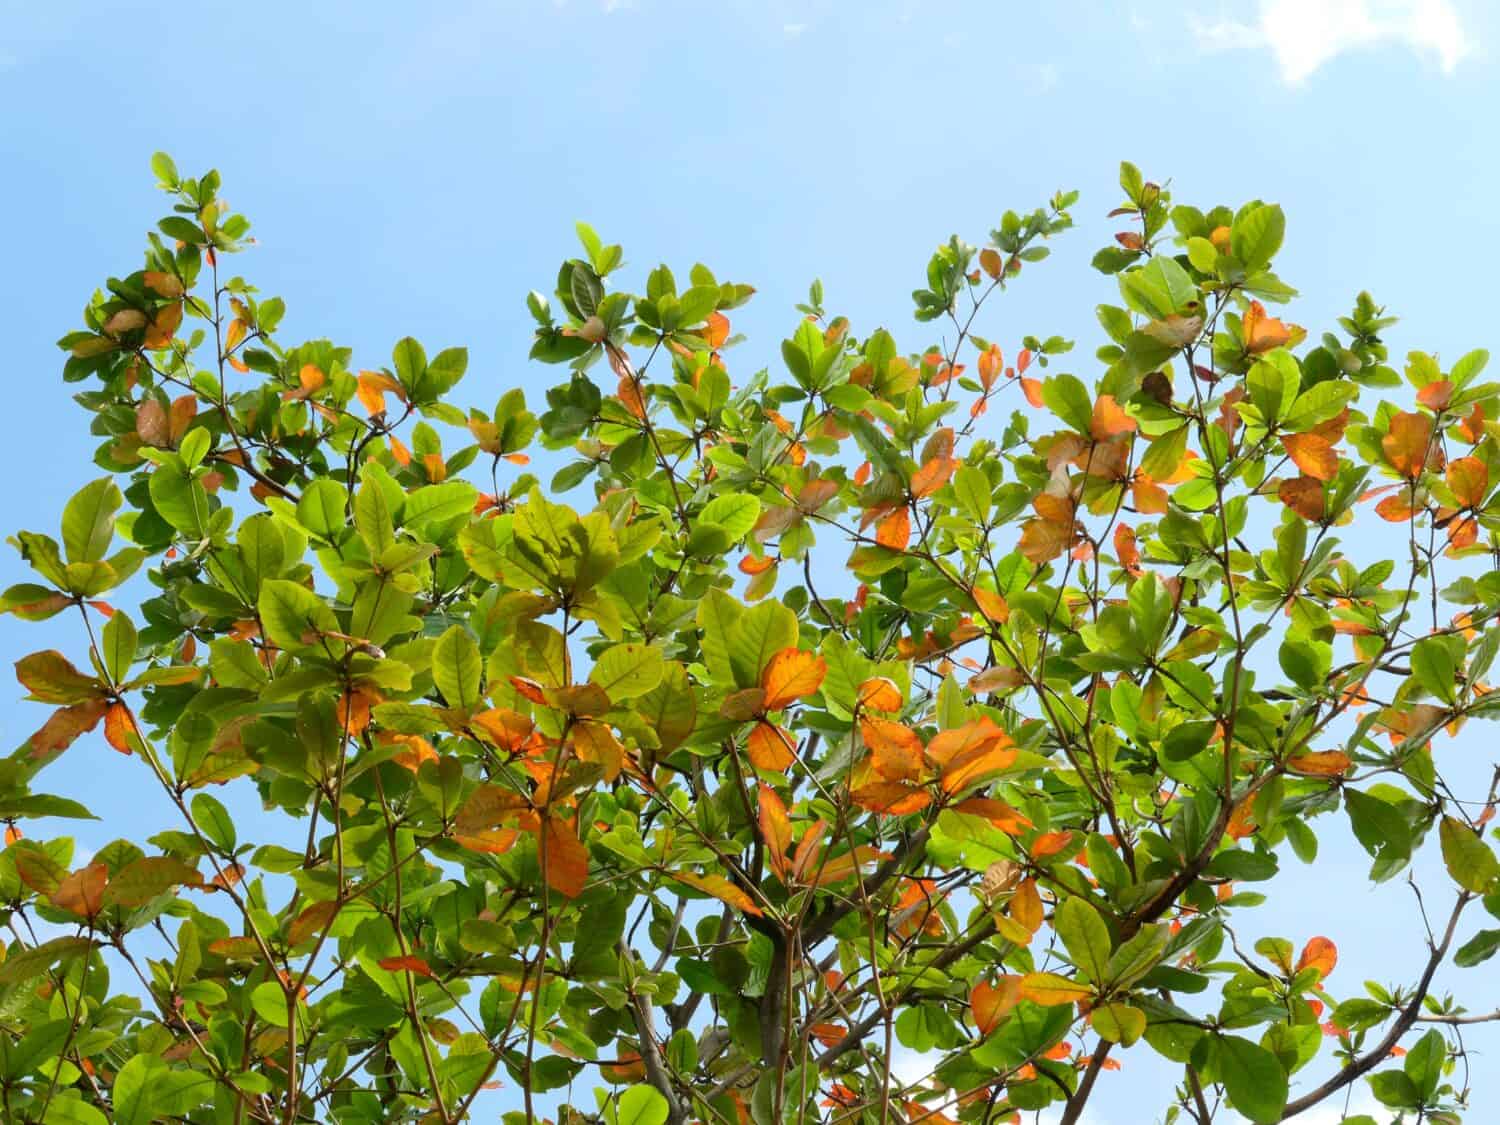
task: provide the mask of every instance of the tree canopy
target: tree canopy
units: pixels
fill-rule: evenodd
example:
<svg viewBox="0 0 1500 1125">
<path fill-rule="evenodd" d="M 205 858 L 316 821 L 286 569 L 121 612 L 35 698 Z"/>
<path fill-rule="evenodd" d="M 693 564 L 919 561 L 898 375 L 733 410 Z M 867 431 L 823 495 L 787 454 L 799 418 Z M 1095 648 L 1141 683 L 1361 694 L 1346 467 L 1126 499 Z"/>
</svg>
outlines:
<svg viewBox="0 0 1500 1125">
<path fill-rule="evenodd" d="M 1085 359 L 1062 337 L 989 338 L 996 303 L 1071 225 L 1072 192 L 1028 214 L 1006 212 L 981 247 L 954 236 L 935 251 L 912 301 L 931 343 L 904 351 L 892 332 L 835 315 L 815 282 L 769 369 L 737 365 L 733 317 L 755 291 L 694 264 L 682 280 L 665 264 L 627 282 L 623 251 L 584 226 L 550 293 L 531 292 L 532 360 L 558 370 L 544 396 L 506 387 L 492 409 L 465 408 L 467 351 L 400 339 L 383 365 L 328 340 L 278 339 L 284 304 L 224 267 L 251 225 L 221 202 L 217 172 L 187 179 L 160 153 L 152 166 L 171 203 L 135 271 L 108 280 L 60 344 L 104 474 L 73 496 L 53 528 L 12 539 L 35 578 L 3 593 L 4 612 L 70 623 L 72 644 L 21 659 L 18 680 L 51 715 L 0 767 L 0 902 L 13 935 L 0 968 L 0 1097 L 7 1122 L 459 1122 L 502 1100 L 510 1122 L 623 1125 L 1011 1123 L 1045 1108 L 1072 1125 L 1122 1056 L 1161 1055 L 1177 1075 L 1138 1120 L 1278 1122 L 1362 1082 L 1405 1120 L 1457 1121 L 1470 1093 L 1462 1026 L 1492 1017 L 1432 988 L 1440 964 L 1479 965 L 1500 946 L 1500 865 L 1485 834 L 1497 795 L 1445 772 L 1444 743 L 1465 722 L 1500 717 L 1486 683 L 1500 643 L 1500 427 L 1482 350 L 1450 363 L 1413 351 L 1398 371 L 1381 338 L 1393 319 L 1368 295 L 1318 337 L 1269 308 L 1297 295 L 1273 270 L 1286 223 L 1275 203 L 1193 208 L 1123 164 L 1117 240 L 1092 258 L 1104 345 Z M 1236 939 L 1287 861 L 1308 863 L 1334 834 L 1369 852 L 1372 883 L 1407 874 L 1419 848 L 1440 851 L 1448 884 L 1415 886 L 1432 944 L 1385 982 L 1330 982 L 1345 934 Z M 160 831 L 77 859 L 55 818 L 111 817 L 66 795 L 68 772 L 112 751 L 131 756 L 160 802 Z M 252 789 L 266 811 L 247 823 L 214 794 Z M 929 1071 L 916 1079 L 892 1071 L 904 1049 Z"/>
</svg>

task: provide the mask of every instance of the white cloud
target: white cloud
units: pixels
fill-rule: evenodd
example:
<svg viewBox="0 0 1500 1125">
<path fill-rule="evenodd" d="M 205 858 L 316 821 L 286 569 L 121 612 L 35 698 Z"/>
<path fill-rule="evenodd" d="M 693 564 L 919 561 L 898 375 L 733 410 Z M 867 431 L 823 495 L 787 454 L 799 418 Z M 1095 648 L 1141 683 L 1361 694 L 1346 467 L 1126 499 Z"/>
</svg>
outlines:
<svg viewBox="0 0 1500 1125">
<path fill-rule="evenodd" d="M 807 25 L 804 23 L 784 23 L 782 29 L 784 36 L 788 39 L 796 39 L 800 37 L 806 29 Z"/>
<path fill-rule="evenodd" d="M 1258 17 L 1250 24 L 1226 17 L 1210 24 L 1194 18 L 1191 25 L 1198 44 L 1203 50 L 1267 49 L 1274 55 L 1282 78 L 1293 85 L 1304 80 L 1329 61 L 1343 53 L 1385 45 L 1400 45 L 1422 56 L 1433 58 L 1444 73 L 1450 73 L 1471 48 L 1452 0 L 1259 0 Z"/>
</svg>

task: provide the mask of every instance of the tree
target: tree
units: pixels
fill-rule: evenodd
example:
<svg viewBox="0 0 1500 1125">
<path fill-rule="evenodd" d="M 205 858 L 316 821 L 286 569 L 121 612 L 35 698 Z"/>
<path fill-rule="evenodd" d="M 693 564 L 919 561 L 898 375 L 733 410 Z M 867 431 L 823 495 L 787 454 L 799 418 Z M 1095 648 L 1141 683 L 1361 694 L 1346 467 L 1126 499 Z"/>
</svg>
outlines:
<svg viewBox="0 0 1500 1125">
<path fill-rule="evenodd" d="M 1438 965 L 1483 963 L 1500 942 L 1474 915 L 1500 916 L 1500 865 L 1483 834 L 1497 798 L 1445 780 L 1439 741 L 1469 719 L 1500 715 L 1485 685 L 1500 639 L 1497 387 L 1478 382 L 1486 355 L 1407 357 L 1408 396 L 1380 338 L 1391 321 L 1367 294 L 1319 342 L 1264 307 L 1295 295 L 1271 270 L 1285 222 L 1272 203 L 1196 210 L 1123 165 L 1125 233 L 1093 259 L 1121 304 L 1101 304 L 1097 379 L 1043 372 L 1073 345 L 1026 337 L 1012 362 L 980 331 L 986 307 L 1070 225 L 1071 192 L 1028 215 L 1006 213 L 982 250 L 953 237 L 933 254 L 914 310 L 945 342 L 916 354 L 827 312 L 816 282 L 773 372 L 730 374 L 731 314 L 754 293 L 695 264 L 684 286 L 662 265 L 636 294 L 614 286 L 623 253 L 586 226 L 550 297 L 531 293 L 535 360 L 567 369 L 537 416 L 514 388 L 488 412 L 453 405 L 467 353 L 399 340 L 387 367 L 363 368 L 333 342 L 277 343 L 283 304 L 219 269 L 250 227 L 219 201 L 217 173 L 187 180 L 160 154 L 153 168 L 174 204 L 136 272 L 108 281 L 61 344 L 105 473 L 67 503 L 60 538 L 24 531 L 13 540 L 37 578 L 3 594 L 17 618 L 77 620 L 72 652 L 34 652 L 16 673 L 51 717 L 0 766 L 0 895 L 16 936 L 0 969 L 0 1089 L 8 1122 L 458 1122 L 500 1081 L 516 1117 L 632 1125 L 793 1121 L 999 1122 L 1048 1105 L 1071 1125 L 1120 1054 L 1155 1052 L 1175 1067 L 1166 1120 L 1278 1122 L 1366 1078 L 1382 1103 L 1426 1121 L 1454 1121 L 1468 1094 L 1459 1028 L 1484 1019 L 1430 988 Z M 1405 872 L 1421 845 L 1438 848 L 1454 885 L 1422 892 L 1436 914 L 1430 956 L 1338 1002 L 1324 989 L 1338 952 L 1324 935 L 1238 944 L 1234 927 L 1289 855 L 1312 862 L 1321 836 L 1350 832 L 1371 855 L 1373 882 Z M 22 835 L 28 820 L 93 815 L 71 798 L 33 790 L 61 755 L 84 769 L 98 728 L 114 751 L 134 756 L 173 820 L 145 842 L 114 842 L 75 868 L 72 840 Z M 249 824 L 214 796 L 254 788 L 267 813 Z M 898 1045 L 924 1054 L 932 1074 L 912 1083 L 891 1073 Z M 1358 555 L 1399 538 L 1396 560 Z M 526 470 L 539 446 L 551 485 Z M 1356 521 L 1385 533 L 1347 541 Z"/>
</svg>

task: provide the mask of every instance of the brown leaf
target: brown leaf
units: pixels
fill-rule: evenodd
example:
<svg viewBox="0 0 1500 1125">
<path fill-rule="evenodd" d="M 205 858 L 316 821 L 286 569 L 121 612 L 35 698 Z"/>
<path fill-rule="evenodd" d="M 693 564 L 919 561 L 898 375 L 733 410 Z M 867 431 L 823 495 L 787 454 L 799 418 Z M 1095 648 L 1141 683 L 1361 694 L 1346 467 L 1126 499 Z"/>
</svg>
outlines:
<svg viewBox="0 0 1500 1125">
<path fill-rule="evenodd" d="M 94 863 L 75 872 L 65 878 L 51 894 L 50 901 L 54 907 L 88 919 L 94 918 L 102 908 L 102 899 L 108 879 L 108 867 L 102 863 Z"/>
</svg>

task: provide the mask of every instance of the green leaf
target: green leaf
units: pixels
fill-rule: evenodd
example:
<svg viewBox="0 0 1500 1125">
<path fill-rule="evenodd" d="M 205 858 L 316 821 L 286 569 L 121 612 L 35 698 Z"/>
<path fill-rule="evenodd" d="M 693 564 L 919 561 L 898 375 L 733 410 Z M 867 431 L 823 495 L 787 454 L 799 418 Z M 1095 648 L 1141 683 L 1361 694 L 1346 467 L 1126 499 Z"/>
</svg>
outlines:
<svg viewBox="0 0 1500 1125">
<path fill-rule="evenodd" d="M 237 840 L 237 835 L 233 819 L 225 808 L 217 799 L 206 793 L 199 793 L 194 796 L 191 805 L 193 820 L 205 837 L 225 854 L 233 853 Z"/>
<path fill-rule="evenodd" d="M 179 181 L 178 171 L 172 159 L 167 153 L 159 151 L 152 155 L 150 165 L 153 172 L 162 186 L 168 188 L 175 188 Z"/>
<path fill-rule="evenodd" d="M 1082 382 L 1071 374 L 1060 374 L 1047 380 L 1043 385 L 1042 391 L 1044 402 L 1062 421 L 1079 434 L 1090 435 L 1093 410 L 1092 398 Z"/>
<path fill-rule="evenodd" d="M 147 856 L 133 861 L 111 875 L 103 895 L 103 906 L 140 907 L 177 886 L 198 884 L 203 880 L 196 869 L 178 859 L 168 856 Z M 199 819 L 196 807 L 197 799 L 206 795 L 200 793 L 194 803 L 195 821 Z"/>
<path fill-rule="evenodd" d="M 258 603 L 259 614 L 267 639 L 280 648 L 294 652 L 317 645 L 321 634 L 339 632 L 338 623 L 331 608 L 313 591 L 302 585 L 288 580 L 277 579 L 263 582 Z"/>
<path fill-rule="evenodd" d="M 1449 873 L 1459 886 L 1475 894 L 1486 894 L 1494 888 L 1500 875 L 1500 863 L 1484 839 L 1462 822 L 1451 816 L 1446 816 L 1441 820 L 1439 832 L 1442 854 Z"/>
<path fill-rule="evenodd" d="M 614 704 L 637 698 L 651 692 L 662 680 L 665 663 L 660 649 L 652 645 L 630 643 L 615 645 L 601 653 L 590 674 L 590 681 L 600 686 Z"/>
<path fill-rule="evenodd" d="M 962 509 L 976 525 L 983 525 L 988 519 L 991 501 L 991 491 L 988 477 L 981 469 L 968 465 L 961 465 L 954 474 L 953 485 L 955 494 Z"/>
<path fill-rule="evenodd" d="M 1274 1054 L 1250 1040 L 1236 1036 L 1222 1036 L 1217 1041 L 1216 1061 L 1218 1073 L 1235 1108 L 1252 1121 L 1258 1123 L 1272 1123 L 1280 1120 L 1288 1095 L 1287 1075 Z"/>
<path fill-rule="evenodd" d="M 111 678 L 118 684 L 126 679 L 137 650 L 138 638 L 137 632 L 128 614 L 117 610 L 106 623 L 102 631 L 102 654 L 105 666 Z"/>
<path fill-rule="evenodd" d="M 1170 316 L 1184 312 L 1189 304 L 1197 300 L 1197 290 L 1186 270 L 1172 258 L 1164 255 L 1155 255 L 1144 265 L 1129 270 L 1119 275 L 1118 282 L 1123 299 L 1129 307 L 1153 320 L 1163 320 Z"/>
<path fill-rule="evenodd" d="M 1389 803 L 1358 790 L 1346 789 L 1344 793 L 1345 806 L 1356 838 L 1377 861 L 1371 875 L 1378 881 L 1388 878 L 1401 869 L 1410 858 L 1412 843 L 1411 828 L 1399 811 Z"/>
<path fill-rule="evenodd" d="M 337 540 L 348 525 L 346 506 L 347 493 L 343 486 L 329 479 L 321 479 L 311 482 L 304 491 L 297 505 L 298 522 L 307 530 L 322 539 L 332 541 Z"/>
<path fill-rule="evenodd" d="M 480 685 L 483 663 L 477 644 L 465 626 L 453 625 L 439 638 L 434 648 L 432 670 L 433 679 L 449 707 L 465 711 L 476 710 L 480 702 Z"/>
<path fill-rule="evenodd" d="M 618 1096 L 615 1108 L 613 1125 L 665 1125 L 669 1112 L 669 1107 L 664 1097 L 650 1085 L 639 1084 L 627 1089 Z"/>
<path fill-rule="evenodd" d="M 740 540 L 756 525 L 762 506 L 757 498 L 744 492 L 716 497 L 706 505 L 699 517 L 701 521 L 723 528 L 732 543 Z"/>
<path fill-rule="evenodd" d="M 1412 673 L 1417 682 L 1430 694 L 1441 701 L 1451 704 L 1456 698 L 1458 669 L 1453 650 L 1443 637 L 1425 637 L 1413 647 L 1410 657 Z"/>
<path fill-rule="evenodd" d="M 1377 1099 L 1386 1106 L 1403 1109 L 1414 1109 L 1422 1105 L 1419 1091 L 1408 1075 L 1400 1070 L 1387 1070 L 1370 1075 L 1369 1079 L 1372 1091 Z"/>
<path fill-rule="evenodd" d="M 397 342 L 393 350 L 393 361 L 398 379 L 407 392 L 408 397 L 412 397 L 426 371 L 427 365 L 426 354 L 420 343 L 412 337 L 406 337 Z"/>
<path fill-rule="evenodd" d="M 35 946 L 12 953 L 0 966 L 0 984 L 7 985 L 28 981 L 45 973 L 55 964 L 70 961 L 88 952 L 94 944 L 87 938 L 78 936 L 64 936 L 51 939 Z"/>
<path fill-rule="evenodd" d="M 111 478 L 101 478 L 86 485 L 69 500 L 65 507 L 62 520 L 62 537 L 67 559 L 72 563 L 89 563 L 103 560 L 113 540 L 115 528 L 115 514 L 123 501 L 121 491 Z"/>
<path fill-rule="evenodd" d="M 1054 912 L 1054 926 L 1075 965 L 1084 971 L 1092 982 L 1103 983 L 1107 978 L 1112 942 L 1107 928 L 1096 910 L 1081 898 L 1074 896 L 1066 899 Z"/>
<path fill-rule="evenodd" d="M 1431 1102 L 1442 1079 L 1443 1065 L 1447 1056 L 1447 1047 L 1443 1034 L 1436 1029 L 1430 1029 L 1408 1051 L 1403 1064 L 1403 1069 L 1416 1088 L 1423 1103 Z"/>
<path fill-rule="evenodd" d="M 1489 929 L 1480 931 L 1457 950 L 1454 956 L 1454 964 L 1459 967 L 1473 967 L 1489 959 L 1500 947 L 1500 929 Z"/>
<path fill-rule="evenodd" d="M 1263 204 L 1249 209 L 1237 216 L 1231 227 L 1231 253 L 1248 273 L 1265 269 L 1281 246 L 1285 231 L 1285 216 L 1280 206 Z"/>
<path fill-rule="evenodd" d="M 761 672 L 775 653 L 795 645 L 798 637 L 797 616 L 786 606 L 776 601 L 764 601 L 757 604 L 740 617 L 731 640 L 729 655 L 735 683 L 742 688 L 758 686 Z"/>
<path fill-rule="evenodd" d="M 1147 1018 L 1143 1011 L 1120 1002 L 1112 1002 L 1094 1009 L 1090 1016 L 1090 1022 L 1093 1028 L 1103 1039 L 1129 1047 L 1139 1040 L 1146 1030 Z"/>
<path fill-rule="evenodd" d="M 208 495 L 201 482 L 188 474 L 180 465 L 170 461 L 156 469 L 149 477 L 149 494 L 157 513 L 174 529 L 192 538 L 201 538 L 207 526 L 210 506 Z"/>
</svg>

